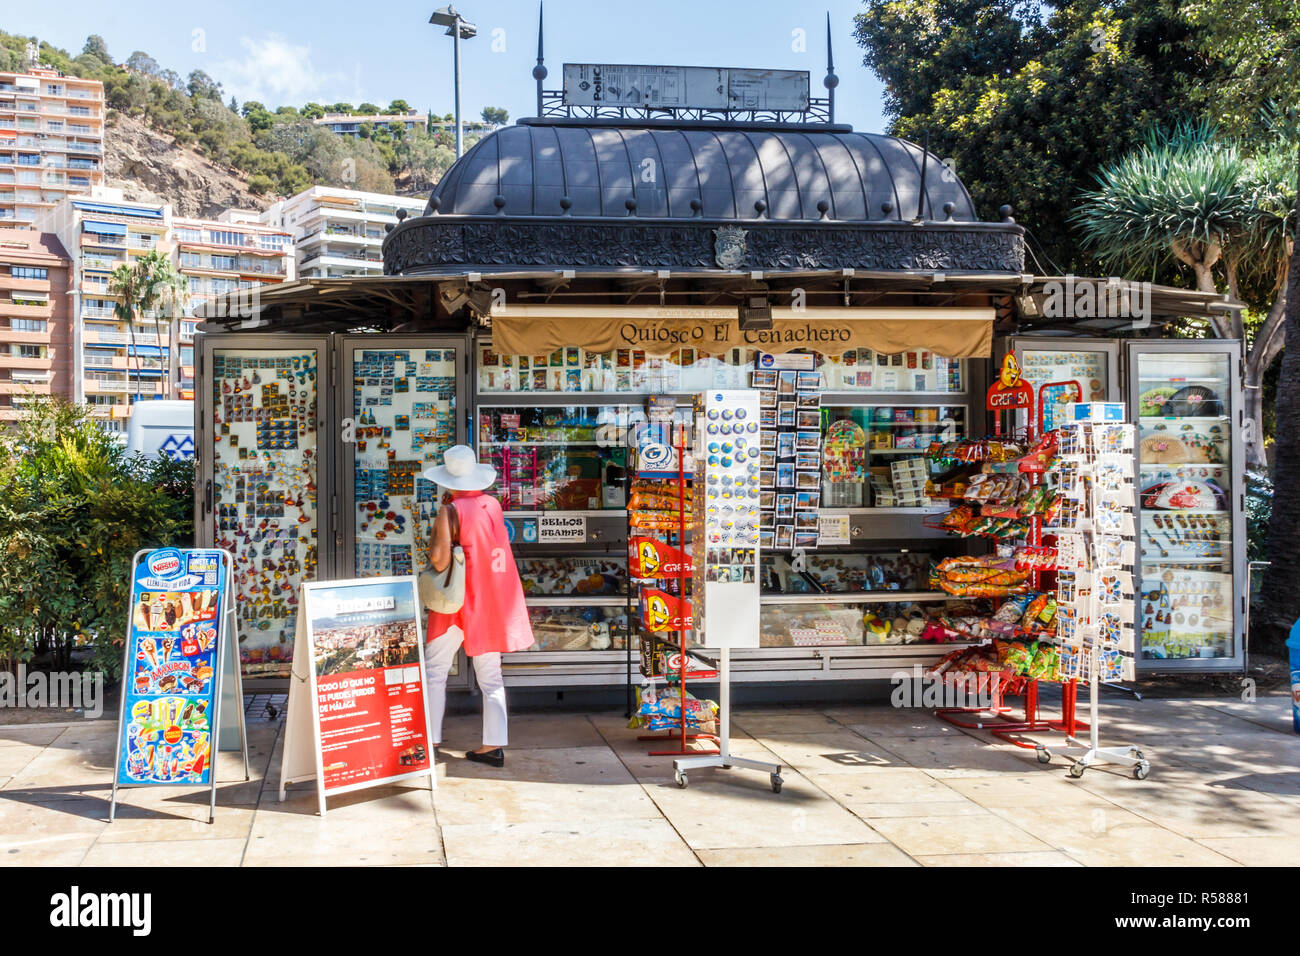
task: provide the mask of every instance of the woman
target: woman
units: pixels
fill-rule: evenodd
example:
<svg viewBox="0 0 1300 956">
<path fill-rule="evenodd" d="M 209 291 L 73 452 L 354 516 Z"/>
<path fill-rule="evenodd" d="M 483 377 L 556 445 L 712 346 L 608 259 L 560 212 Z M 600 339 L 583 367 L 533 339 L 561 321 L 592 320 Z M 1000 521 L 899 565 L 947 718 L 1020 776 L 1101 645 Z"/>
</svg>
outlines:
<svg viewBox="0 0 1300 956">
<path fill-rule="evenodd" d="M 440 746 L 446 699 L 446 679 L 461 643 L 474 665 L 477 682 L 483 694 L 483 735 L 481 747 L 466 752 L 466 759 L 499 767 L 504 765 L 504 748 L 508 743 L 506 697 L 501 667 L 501 654 L 526 649 L 535 643 L 518 572 L 512 555 L 499 502 L 483 491 L 495 482 L 495 468 L 477 462 L 473 449 L 459 444 L 446 450 L 443 465 L 427 469 L 423 476 L 447 491 L 436 516 L 429 556 L 434 572 L 445 572 L 452 558 L 453 545 L 450 512 L 454 508 L 459 524 L 459 543 L 465 558 L 465 597 L 463 607 L 452 615 L 430 612 L 427 625 L 425 662 L 429 696 L 429 734 L 434 747 Z"/>
</svg>

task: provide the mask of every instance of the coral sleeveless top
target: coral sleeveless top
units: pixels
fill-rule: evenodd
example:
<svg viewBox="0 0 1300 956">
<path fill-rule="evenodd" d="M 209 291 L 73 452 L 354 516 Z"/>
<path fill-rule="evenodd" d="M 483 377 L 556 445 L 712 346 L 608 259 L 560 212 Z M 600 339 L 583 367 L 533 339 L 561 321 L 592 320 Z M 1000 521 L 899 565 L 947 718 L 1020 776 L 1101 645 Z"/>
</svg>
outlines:
<svg viewBox="0 0 1300 956">
<path fill-rule="evenodd" d="M 511 652 L 527 649 L 535 642 L 518 571 L 510 546 L 500 505 L 495 498 L 480 491 L 455 493 L 453 499 L 460 523 L 460 542 L 465 558 L 465 600 L 460 610 L 452 614 L 429 613 L 426 641 L 440 637 L 453 625 L 463 632 L 465 653 L 471 657 L 494 652 Z"/>
</svg>

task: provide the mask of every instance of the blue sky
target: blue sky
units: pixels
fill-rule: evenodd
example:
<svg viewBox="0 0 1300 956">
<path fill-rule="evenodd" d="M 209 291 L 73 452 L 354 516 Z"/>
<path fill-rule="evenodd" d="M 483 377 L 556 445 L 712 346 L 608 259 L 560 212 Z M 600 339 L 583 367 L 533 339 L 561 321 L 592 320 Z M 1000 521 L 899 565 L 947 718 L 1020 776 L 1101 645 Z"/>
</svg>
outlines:
<svg viewBox="0 0 1300 956">
<path fill-rule="evenodd" d="M 241 101 L 257 98 L 270 106 L 318 101 L 386 104 L 396 97 L 441 114 L 452 110 L 451 39 L 427 22 L 429 13 L 447 0 L 367 0 L 320 0 L 316 3 L 227 0 L 205 6 L 165 0 L 125 0 L 111 7 L 91 0 L 58 0 L 8 11 L 0 20 L 3 30 L 40 38 L 78 54 L 90 32 L 101 34 L 118 63 L 139 48 L 183 76 L 196 68 L 208 72 Z M 821 94 L 825 62 L 825 15 L 830 11 L 838 76 L 837 119 L 865 131 L 883 130 L 881 84 L 863 65 L 852 35 L 852 17 L 861 7 L 859 0 L 827 0 L 811 5 L 774 0 L 661 0 L 600 4 L 587 0 L 546 0 L 546 60 L 551 73 L 546 86 L 558 89 L 562 62 L 621 62 L 801 69 L 811 72 L 814 95 Z M 506 107 L 512 119 L 534 113 L 534 85 L 530 75 L 536 54 L 537 0 L 465 0 L 456 6 L 480 33 L 462 46 L 462 104 L 468 118 L 487 105 Z"/>
</svg>

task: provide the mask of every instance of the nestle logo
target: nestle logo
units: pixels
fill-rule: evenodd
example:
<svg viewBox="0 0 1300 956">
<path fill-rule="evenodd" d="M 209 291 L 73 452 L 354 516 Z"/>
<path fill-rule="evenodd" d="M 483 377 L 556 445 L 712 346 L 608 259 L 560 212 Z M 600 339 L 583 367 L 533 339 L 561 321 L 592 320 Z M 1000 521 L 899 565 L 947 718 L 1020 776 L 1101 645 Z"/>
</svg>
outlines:
<svg viewBox="0 0 1300 956">
<path fill-rule="evenodd" d="M 173 577 L 181 572 L 181 557 L 178 551 L 170 550 L 152 555 L 148 562 L 148 570 L 151 575 L 157 577 Z"/>
</svg>

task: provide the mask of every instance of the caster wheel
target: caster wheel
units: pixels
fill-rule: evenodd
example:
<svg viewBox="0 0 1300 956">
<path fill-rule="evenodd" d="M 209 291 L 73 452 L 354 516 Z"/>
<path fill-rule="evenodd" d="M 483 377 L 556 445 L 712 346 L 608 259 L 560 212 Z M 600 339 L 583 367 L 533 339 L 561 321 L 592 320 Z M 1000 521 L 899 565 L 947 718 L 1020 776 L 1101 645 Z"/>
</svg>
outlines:
<svg viewBox="0 0 1300 956">
<path fill-rule="evenodd" d="M 1036 754 L 1038 762 L 1042 764 L 1046 764 L 1050 763 L 1052 756 L 1049 750 L 1043 746 L 1037 749 Z"/>
<path fill-rule="evenodd" d="M 688 787 L 688 779 L 686 774 L 682 772 L 677 772 L 675 775 L 675 781 L 678 787 L 684 789 Z"/>
<path fill-rule="evenodd" d="M 1070 766 L 1068 772 L 1069 776 L 1076 779 L 1082 777 L 1086 768 L 1086 766 L 1081 763 L 1077 762 Z"/>
<path fill-rule="evenodd" d="M 1144 760 L 1133 767 L 1132 772 L 1134 779 L 1141 780 L 1146 779 L 1150 771 L 1150 764 Z"/>
<path fill-rule="evenodd" d="M 773 792 L 778 794 L 782 791 L 783 779 L 777 774 L 773 774 L 771 777 L 771 787 Z"/>
<path fill-rule="evenodd" d="M 1136 748 L 1130 748 L 1130 755 L 1136 759 L 1140 761 L 1146 760 L 1142 751 Z"/>
</svg>

